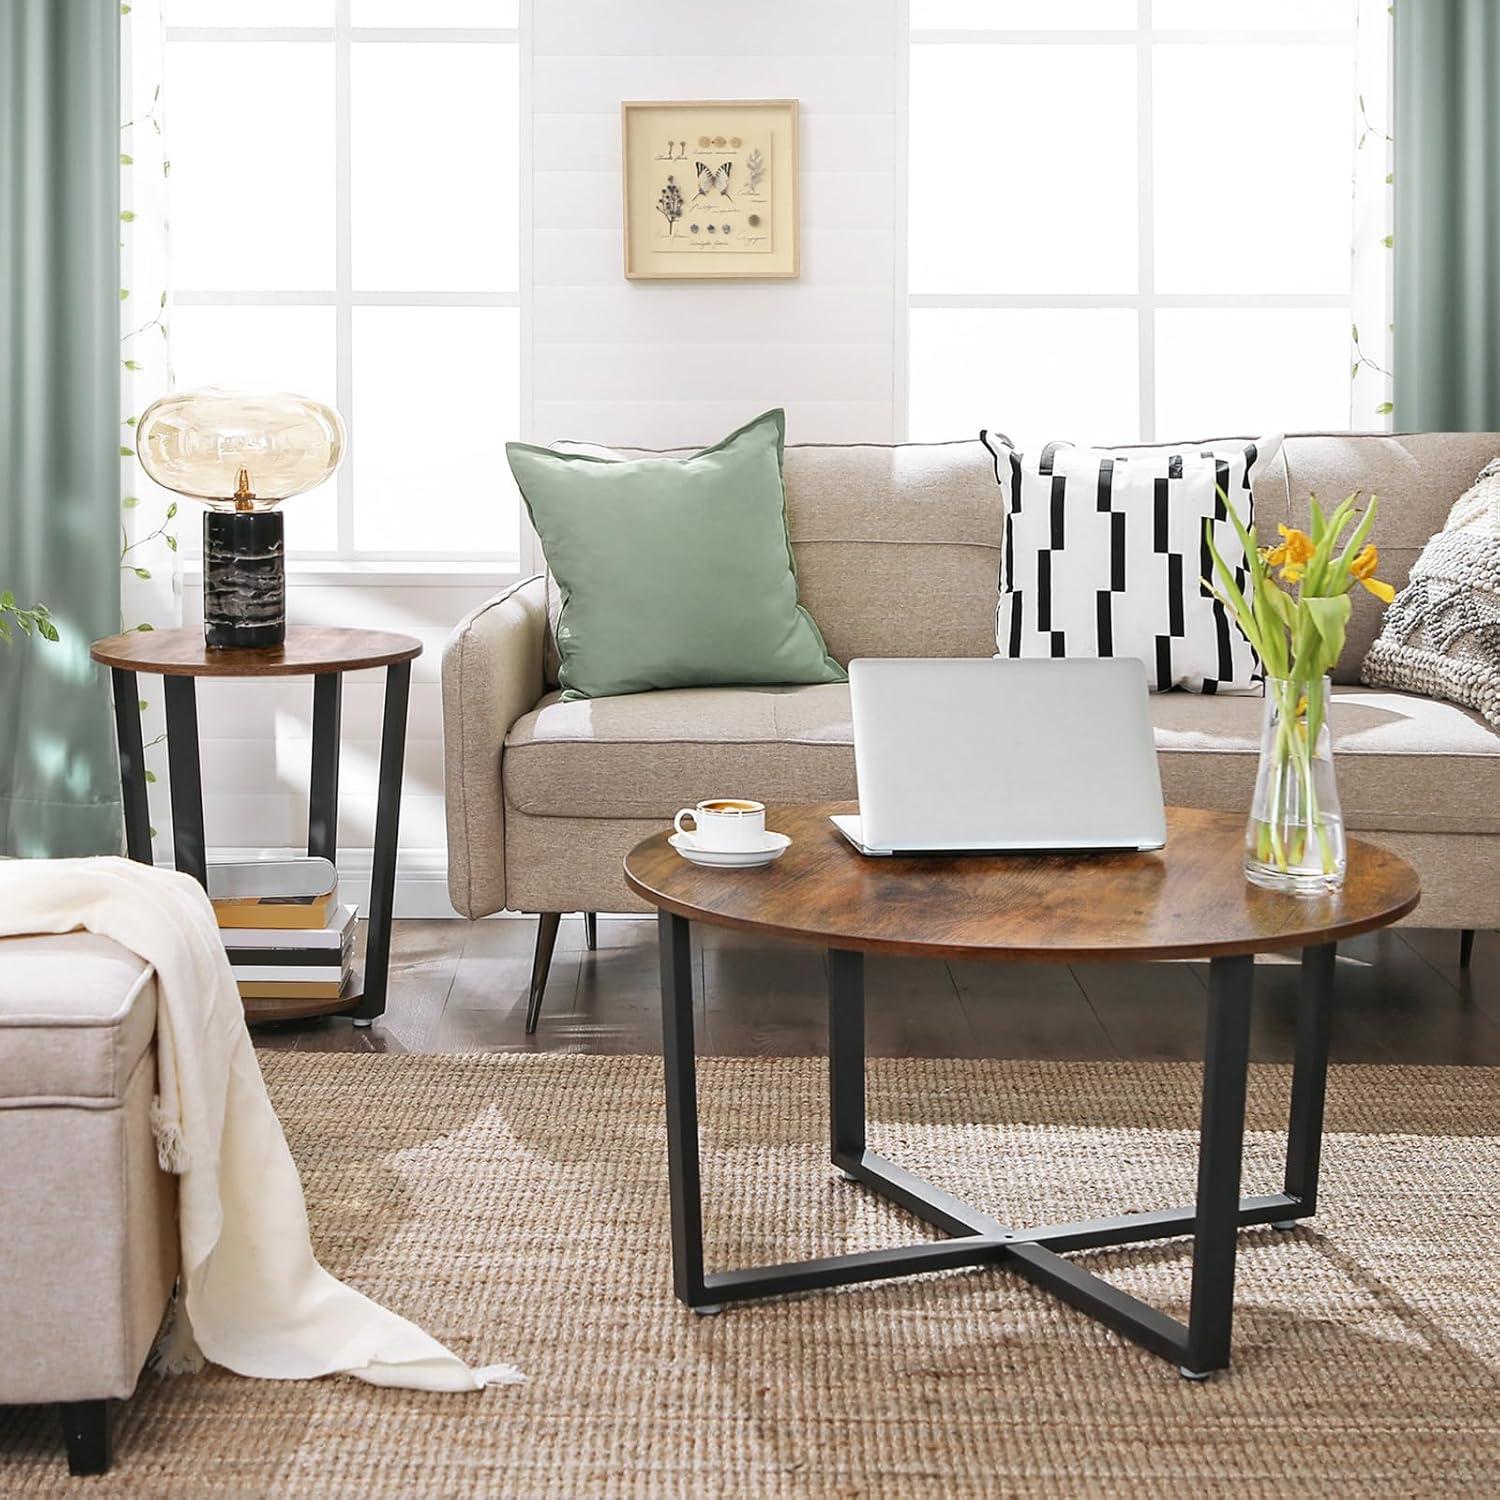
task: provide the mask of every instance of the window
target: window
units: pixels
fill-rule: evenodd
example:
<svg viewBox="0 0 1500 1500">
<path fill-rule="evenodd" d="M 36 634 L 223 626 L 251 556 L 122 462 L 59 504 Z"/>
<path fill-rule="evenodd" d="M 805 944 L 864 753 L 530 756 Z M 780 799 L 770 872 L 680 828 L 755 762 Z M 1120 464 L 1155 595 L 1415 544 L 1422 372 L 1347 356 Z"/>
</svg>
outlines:
<svg viewBox="0 0 1500 1500">
<path fill-rule="evenodd" d="M 515 564 L 521 514 L 501 444 L 518 430 L 520 367 L 519 35 L 516 0 L 166 0 L 165 140 L 171 164 L 172 362 L 176 384 L 271 384 L 333 401 L 349 425 L 350 451 L 334 480 L 286 506 L 289 555 L 379 562 L 465 558 Z"/>
<path fill-rule="evenodd" d="M 1345 429 L 1350 421 L 1352 180 L 1356 137 L 1355 0 L 954 0 L 910 0 L 907 429 L 913 439 L 954 438 L 991 426 L 1026 444 L 1064 437 L 1103 443 L 1178 439 L 1268 430 Z"/>
</svg>

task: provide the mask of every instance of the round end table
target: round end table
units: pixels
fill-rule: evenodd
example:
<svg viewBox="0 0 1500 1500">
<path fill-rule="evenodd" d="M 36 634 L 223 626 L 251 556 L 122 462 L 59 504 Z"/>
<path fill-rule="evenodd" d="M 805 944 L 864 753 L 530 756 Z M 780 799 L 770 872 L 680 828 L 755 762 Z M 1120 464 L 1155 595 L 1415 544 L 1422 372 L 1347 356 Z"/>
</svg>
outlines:
<svg viewBox="0 0 1500 1500">
<path fill-rule="evenodd" d="M 1417 874 L 1402 858 L 1357 839 L 1349 840 L 1347 879 L 1339 893 L 1304 899 L 1250 886 L 1242 871 L 1243 815 L 1168 808 L 1166 848 L 1146 853 L 865 858 L 828 821 L 851 803 L 769 808 L 766 824 L 794 841 L 779 861 L 755 870 L 707 869 L 689 863 L 667 845 L 668 829 L 640 843 L 624 860 L 629 889 L 658 908 L 674 1281 L 677 1298 L 699 1312 L 732 1302 L 964 1266 L 1003 1265 L 1198 1379 L 1229 1364 L 1237 1236 L 1243 1225 L 1290 1227 L 1316 1211 L 1336 942 L 1397 921 L 1417 907 Z M 864 953 L 1056 963 L 1206 957 L 1210 962 L 1196 1202 L 1190 1206 L 1036 1227 L 1007 1225 L 866 1149 Z M 704 1270 L 690 927 L 695 920 L 828 949 L 831 1162 L 848 1180 L 878 1193 L 952 1238 L 912 1246 L 723 1272 Z M 1254 954 L 1292 950 L 1303 953 L 1284 1189 L 1281 1193 L 1241 1198 L 1240 1186 Z M 1184 1325 L 1065 1258 L 1066 1252 L 1191 1235 L 1193 1270 L 1189 1318 Z"/>
<path fill-rule="evenodd" d="M 411 663 L 423 651 L 420 641 L 408 635 L 375 630 L 288 626 L 284 645 L 270 648 L 208 648 L 198 627 L 129 632 L 93 642 L 90 657 L 111 669 L 128 853 L 133 860 L 153 862 L 136 674 L 143 672 L 163 677 L 175 867 L 208 886 L 195 684 L 198 678 L 313 676 L 313 704 L 307 853 L 336 861 L 342 679 L 344 672 L 384 667 L 386 675 L 365 960 L 338 997 L 331 999 L 245 999 L 246 1020 L 260 1022 L 344 1013 L 368 1026 L 385 1008 L 398 825 Z"/>
</svg>

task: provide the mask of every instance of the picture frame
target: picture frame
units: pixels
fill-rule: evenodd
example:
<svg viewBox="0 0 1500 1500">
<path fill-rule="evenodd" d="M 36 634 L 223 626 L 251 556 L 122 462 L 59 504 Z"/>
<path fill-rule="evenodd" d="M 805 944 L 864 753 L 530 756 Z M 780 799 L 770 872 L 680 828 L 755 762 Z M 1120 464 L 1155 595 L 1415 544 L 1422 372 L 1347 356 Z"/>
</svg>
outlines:
<svg viewBox="0 0 1500 1500">
<path fill-rule="evenodd" d="M 800 270 L 798 103 L 796 99 L 628 101 L 621 104 L 624 275 L 631 280 L 796 279 Z"/>
</svg>

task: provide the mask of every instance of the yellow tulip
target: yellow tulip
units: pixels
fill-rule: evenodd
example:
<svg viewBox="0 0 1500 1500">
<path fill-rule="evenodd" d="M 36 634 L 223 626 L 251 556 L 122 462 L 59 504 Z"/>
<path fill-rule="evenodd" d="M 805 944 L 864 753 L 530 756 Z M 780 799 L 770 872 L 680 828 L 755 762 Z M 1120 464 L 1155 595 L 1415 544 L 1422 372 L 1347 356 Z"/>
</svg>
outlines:
<svg viewBox="0 0 1500 1500">
<path fill-rule="evenodd" d="M 1369 592 L 1387 605 L 1393 601 L 1396 592 L 1392 586 L 1374 577 L 1379 561 L 1378 552 L 1374 544 L 1367 544 L 1350 563 L 1351 576 Z"/>
<path fill-rule="evenodd" d="M 1314 556 L 1315 545 L 1310 537 L 1301 530 L 1280 524 L 1278 530 L 1283 540 L 1265 555 L 1265 559 L 1270 565 L 1280 567 L 1287 564 L 1304 565 Z"/>
</svg>

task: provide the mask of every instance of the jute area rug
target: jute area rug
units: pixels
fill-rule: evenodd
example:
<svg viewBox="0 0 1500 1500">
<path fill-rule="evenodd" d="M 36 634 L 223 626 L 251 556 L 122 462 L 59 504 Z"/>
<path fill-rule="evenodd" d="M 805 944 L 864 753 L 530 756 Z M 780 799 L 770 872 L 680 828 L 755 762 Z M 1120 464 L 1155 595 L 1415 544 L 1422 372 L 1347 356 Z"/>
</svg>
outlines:
<svg viewBox="0 0 1500 1500">
<path fill-rule="evenodd" d="M 736 1308 L 700 1320 L 671 1299 L 659 1062 L 643 1057 L 273 1055 L 261 1060 L 304 1178 L 318 1252 L 335 1272 L 421 1323 L 473 1361 L 515 1360 L 530 1383 L 463 1398 L 373 1389 L 352 1380 L 265 1384 L 215 1372 L 163 1382 L 150 1375 L 118 1416 L 116 1468 L 102 1481 L 68 1481 L 52 1410 L 0 1410 L 0 1493 L 149 1495 L 966 1496 L 1106 1494 L 1407 1495 L 1500 1493 L 1500 1070 L 1338 1067 L 1332 1073 L 1323 1207 L 1313 1228 L 1242 1235 L 1234 1369 L 1200 1386 L 1001 1270 L 964 1271 Z M 1190 1200 L 1198 1069 L 1183 1065 L 875 1061 L 870 1068 L 875 1147 L 1012 1222 L 1056 1221 Z M 827 1101 L 818 1060 L 720 1060 L 701 1064 L 710 1265 L 727 1266 L 928 1238 L 928 1230 L 830 1172 L 823 1142 Z M 1184 1242 L 1089 1256 L 1121 1285 L 1182 1316 L 1188 1288 Z M 1287 1070 L 1262 1067 L 1253 1074 L 1245 1191 L 1278 1189 Z"/>
</svg>

